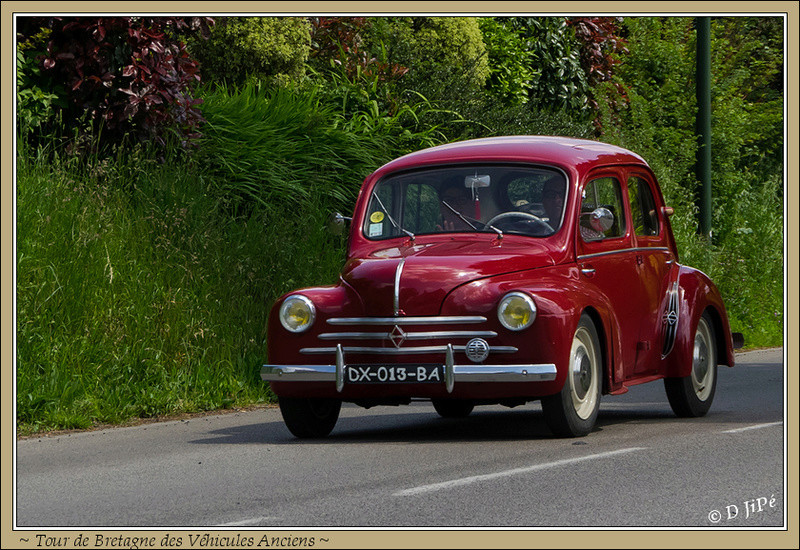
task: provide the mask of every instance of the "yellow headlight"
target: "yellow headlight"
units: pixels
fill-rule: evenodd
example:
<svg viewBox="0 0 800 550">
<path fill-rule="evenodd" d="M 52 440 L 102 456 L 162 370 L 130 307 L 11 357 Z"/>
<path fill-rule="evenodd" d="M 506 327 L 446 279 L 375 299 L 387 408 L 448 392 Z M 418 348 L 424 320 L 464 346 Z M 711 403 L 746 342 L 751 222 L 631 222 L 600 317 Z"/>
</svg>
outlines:
<svg viewBox="0 0 800 550">
<path fill-rule="evenodd" d="M 281 323 L 289 332 L 299 333 L 305 331 L 313 324 L 315 317 L 315 308 L 311 300 L 301 295 L 291 295 L 283 303 L 280 309 L 279 316 Z"/>
<path fill-rule="evenodd" d="M 523 330 L 531 325 L 535 319 L 537 311 L 536 305 L 531 297 L 521 292 L 511 292 L 504 296 L 498 306 L 498 317 L 502 325 L 510 330 L 517 331 Z"/>
</svg>

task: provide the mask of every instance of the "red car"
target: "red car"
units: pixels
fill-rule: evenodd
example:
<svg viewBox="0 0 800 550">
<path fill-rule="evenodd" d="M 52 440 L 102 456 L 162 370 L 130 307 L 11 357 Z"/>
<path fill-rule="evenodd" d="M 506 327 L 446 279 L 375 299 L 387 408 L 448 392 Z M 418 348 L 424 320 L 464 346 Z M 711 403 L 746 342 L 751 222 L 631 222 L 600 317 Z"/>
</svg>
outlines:
<svg viewBox="0 0 800 550">
<path fill-rule="evenodd" d="M 268 339 L 269 364 L 262 367 L 261 378 L 271 383 L 287 427 L 297 437 L 326 437 L 334 427 L 343 401 L 363 406 L 408 404 L 414 398 L 428 398 L 442 417 L 463 417 L 482 404 L 520 405 L 540 399 L 547 426 L 558 436 L 584 436 L 594 428 L 602 394 L 622 394 L 632 385 L 663 379 L 671 407 L 678 416 L 699 417 L 708 411 L 715 393 L 718 364 L 734 366 L 734 339 L 720 293 L 704 273 L 680 264 L 666 206 L 653 172 L 639 155 L 615 146 L 592 141 L 552 137 L 516 136 L 473 140 L 430 148 L 393 160 L 366 178 L 357 201 L 349 236 L 347 259 L 338 284 L 294 291 L 282 296 L 270 311 Z"/>
</svg>

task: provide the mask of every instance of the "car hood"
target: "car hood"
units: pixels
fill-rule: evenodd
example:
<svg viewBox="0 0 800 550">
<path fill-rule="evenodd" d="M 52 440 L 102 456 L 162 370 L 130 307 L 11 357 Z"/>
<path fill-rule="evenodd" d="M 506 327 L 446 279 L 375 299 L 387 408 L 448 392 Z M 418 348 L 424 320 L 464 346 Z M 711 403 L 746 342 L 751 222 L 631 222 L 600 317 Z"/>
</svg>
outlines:
<svg viewBox="0 0 800 550">
<path fill-rule="evenodd" d="M 469 282 L 496 275 L 554 265 L 553 255 L 544 244 L 528 240 L 523 243 L 506 242 L 488 238 L 482 241 L 461 241 L 454 239 L 449 241 L 379 249 L 362 258 L 354 258 L 348 261 L 343 270 L 342 279 L 359 294 L 366 314 L 370 316 L 413 315 L 438 315 L 445 297 L 455 288 Z"/>
</svg>

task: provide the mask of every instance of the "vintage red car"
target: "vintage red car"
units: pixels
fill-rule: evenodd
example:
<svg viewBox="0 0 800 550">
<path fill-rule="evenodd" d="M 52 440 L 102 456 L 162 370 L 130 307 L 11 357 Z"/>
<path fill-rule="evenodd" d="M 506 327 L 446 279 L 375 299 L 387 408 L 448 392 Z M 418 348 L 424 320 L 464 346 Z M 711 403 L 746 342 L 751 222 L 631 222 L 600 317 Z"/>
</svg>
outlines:
<svg viewBox="0 0 800 550">
<path fill-rule="evenodd" d="M 704 273 L 680 264 L 669 220 L 672 210 L 666 206 L 653 172 L 641 157 L 622 148 L 594 141 L 554 137 L 514 136 L 463 141 L 415 152 L 388 163 L 366 178 L 356 204 L 349 235 L 347 259 L 338 284 L 297 290 L 282 296 L 270 311 L 268 335 L 269 364 L 262 366 L 261 378 L 271 383 L 287 427 L 296 437 L 324 437 L 334 428 L 343 401 L 365 406 L 408 404 L 412 399 L 427 398 L 442 417 L 466 417 L 478 404 L 520 405 L 540 399 L 547 426 L 558 436 L 584 436 L 594 428 L 602 394 L 622 394 L 632 385 L 663 379 L 671 407 L 678 416 L 704 416 L 715 394 L 718 364 L 734 366 L 734 339 L 720 292 Z"/>
</svg>

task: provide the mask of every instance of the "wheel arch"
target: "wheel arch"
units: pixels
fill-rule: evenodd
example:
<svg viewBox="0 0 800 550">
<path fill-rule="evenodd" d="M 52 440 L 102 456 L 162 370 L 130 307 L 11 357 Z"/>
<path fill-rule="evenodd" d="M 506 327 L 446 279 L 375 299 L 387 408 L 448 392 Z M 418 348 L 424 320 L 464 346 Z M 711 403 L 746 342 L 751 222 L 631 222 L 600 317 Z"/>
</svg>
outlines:
<svg viewBox="0 0 800 550">
<path fill-rule="evenodd" d="M 717 361 L 719 365 L 727 365 L 727 343 L 725 337 L 726 325 L 720 312 L 714 305 L 708 305 L 703 312 L 708 314 L 708 316 L 711 320 Z"/>
<path fill-rule="evenodd" d="M 601 366 L 602 370 L 601 375 L 602 382 L 601 391 L 602 394 L 608 394 L 611 390 L 612 386 L 611 367 L 614 355 L 612 341 L 608 334 L 608 330 L 599 311 L 590 305 L 585 307 L 582 311 L 581 315 L 586 314 L 594 324 L 600 342 L 601 362 Z"/>
</svg>

